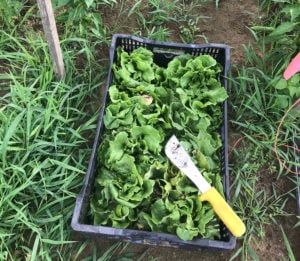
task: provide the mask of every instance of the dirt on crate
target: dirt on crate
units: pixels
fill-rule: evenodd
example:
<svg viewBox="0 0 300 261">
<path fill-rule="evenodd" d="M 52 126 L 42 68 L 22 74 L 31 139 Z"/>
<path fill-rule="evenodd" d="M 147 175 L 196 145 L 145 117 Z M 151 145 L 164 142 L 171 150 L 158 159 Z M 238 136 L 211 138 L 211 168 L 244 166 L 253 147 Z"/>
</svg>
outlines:
<svg viewBox="0 0 300 261">
<path fill-rule="evenodd" d="M 202 19 L 199 28 L 199 32 L 207 37 L 209 43 L 222 43 L 231 46 L 231 63 L 241 65 L 245 63 L 245 58 L 244 45 L 247 45 L 253 41 L 253 37 L 248 27 L 252 25 L 259 17 L 258 6 L 258 1 L 254 0 L 243 1 L 237 0 L 228 0 L 224 1 L 219 1 L 219 5 L 217 9 L 213 0 L 202 4 L 198 11 L 200 16 L 207 16 L 210 18 Z M 260 260 L 288 260 L 288 253 L 284 244 L 280 224 L 284 228 L 297 260 L 300 260 L 300 233 L 299 229 L 292 228 L 296 222 L 295 217 L 280 218 L 278 225 L 265 226 L 265 236 L 263 240 L 257 239 L 256 243 L 251 243 L 251 247 L 254 251 Z M 220 253 L 212 253 L 170 248 L 131 244 L 129 249 L 137 253 L 147 253 L 142 260 L 151 260 L 152 257 L 156 260 L 170 260 L 177 261 L 188 260 L 192 261 L 201 260 L 229 260 L 230 258 L 241 245 L 241 241 L 238 240 L 236 249 L 231 251 Z M 82 255 L 82 257 L 90 256 L 93 252 L 93 246 L 99 246 L 102 250 L 105 246 L 109 247 L 114 241 L 98 238 L 90 241 L 90 246 Z M 113 27 L 117 19 L 121 19 L 117 14 L 108 10 L 103 19 L 108 25 Z M 287 203 L 291 213 L 297 213 L 295 199 L 291 198 L 289 202 Z M 176 42 L 181 42 L 178 33 L 179 28 L 172 28 L 174 33 L 170 38 Z M 289 190 L 290 184 L 287 179 L 279 184 L 285 190 Z M 126 23 L 133 26 L 135 22 L 136 17 L 126 17 Z M 231 136 L 229 139 L 229 148 L 233 145 L 235 141 Z M 124 28 L 118 33 L 133 33 Z M 273 181 L 262 179 L 262 187 L 264 182 L 269 183 Z M 203 43 L 204 40 L 198 39 L 196 43 Z M 266 190 L 271 190 L 267 186 Z M 231 135 L 229 130 L 229 136 Z"/>
</svg>

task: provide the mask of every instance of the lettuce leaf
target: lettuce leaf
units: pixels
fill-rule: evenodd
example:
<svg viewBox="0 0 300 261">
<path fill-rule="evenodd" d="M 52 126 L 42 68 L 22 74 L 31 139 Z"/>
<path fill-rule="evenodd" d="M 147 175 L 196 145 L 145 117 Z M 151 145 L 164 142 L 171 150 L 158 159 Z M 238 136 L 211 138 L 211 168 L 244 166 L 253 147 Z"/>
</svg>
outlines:
<svg viewBox="0 0 300 261">
<path fill-rule="evenodd" d="M 142 47 L 136 49 L 130 53 L 126 52 L 119 47 L 117 51 L 117 58 L 112 67 L 114 74 L 112 85 L 109 89 L 109 100 L 103 119 L 105 130 L 100 142 L 98 150 L 98 160 L 94 191 L 90 203 L 91 215 L 96 225 L 103 225 L 118 228 L 129 228 L 176 234 L 181 240 L 191 240 L 197 237 L 202 237 L 214 239 L 220 237 L 219 222 L 210 205 L 199 201 L 199 192 L 192 182 L 168 161 L 163 151 L 164 142 L 173 134 L 177 135 L 197 166 L 209 183 L 216 187 L 219 192 L 223 193 L 222 177 L 220 175 L 220 149 L 222 145 L 219 129 L 222 122 L 222 109 L 221 105 L 228 96 L 219 79 L 219 75 L 222 69 L 215 59 L 208 55 L 202 55 L 195 57 L 189 54 L 180 55 L 171 60 L 166 68 L 155 65 L 152 52 Z"/>
</svg>

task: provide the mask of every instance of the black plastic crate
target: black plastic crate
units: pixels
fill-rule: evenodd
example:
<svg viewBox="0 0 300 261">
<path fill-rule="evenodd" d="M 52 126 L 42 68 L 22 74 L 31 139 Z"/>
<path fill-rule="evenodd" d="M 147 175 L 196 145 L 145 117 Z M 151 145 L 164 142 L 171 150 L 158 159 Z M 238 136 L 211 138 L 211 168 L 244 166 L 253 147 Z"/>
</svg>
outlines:
<svg viewBox="0 0 300 261">
<path fill-rule="evenodd" d="M 205 249 L 216 252 L 233 249 L 236 244 L 236 239 L 220 221 L 220 228 L 221 240 L 213 240 L 202 238 L 186 241 L 179 239 L 176 235 L 128 229 L 120 229 L 109 227 L 92 225 L 88 217 L 90 198 L 93 189 L 96 170 L 97 149 L 99 144 L 100 137 L 104 130 L 103 121 L 103 117 L 107 100 L 107 93 L 113 78 L 112 66 L 116 57 L 116 48 L 122 46 L 125 51 L 130 52 L 142 46 L 150 50 L 154 53 L 154 62 L 161 66 L 166 66 L 173 57 L 185 53 L 189 53 L 195 56 L 206 54 L 210 55 L 214 58 L 222 65 L 223 69 L 221 73 L 221 84 L 227 89 L 227 83 L 226 78 L 230 63 L 230 50 L 228 46 L 221 44 L 204 44 L 200 45 L 192 44 L 185 44 L 162 42 L 138 38 L 130 35 L 117 34 L 113 36 L 110 49 L 110 67 L 105 91 L 103 99 L 103 104 L 99 119 L 87 173 L 83 187 L 77 198 L 72 221 L 72 228 L 77 231 L 89 237 L 103 237 L 113 239 L 145 244 L 199 250 Z M 224 192 L 227 202 L 229 202 L 229 182 L 228 159 L 227 116 L 227 102 L 223 102 L 223 123 L 221 127 L 221 134 L 223 146 L 221 154 L 221 174 L 223 178 L 223 182 Z"/>
</svg>

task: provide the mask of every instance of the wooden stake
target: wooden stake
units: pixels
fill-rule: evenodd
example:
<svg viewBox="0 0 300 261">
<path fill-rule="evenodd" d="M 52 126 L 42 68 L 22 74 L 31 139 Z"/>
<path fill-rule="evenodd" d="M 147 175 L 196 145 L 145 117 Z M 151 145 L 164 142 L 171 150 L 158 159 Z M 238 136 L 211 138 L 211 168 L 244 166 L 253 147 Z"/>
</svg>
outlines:
<svg viewBox="0 0 300 261">
<path fill-rule="evenodd" d="M 59 80 L 64 79 L 65 75 L 65 71 L 62 54 L 61 47 L 60 47 L 58 34 L 52 7 L 51 0 L 37 0 L 39 9 L 40 10 L 43 27 L 47 39 L 49 50 L 53 64 L 54 64 L 54 69 L 55 73 Z"/>
</svg>

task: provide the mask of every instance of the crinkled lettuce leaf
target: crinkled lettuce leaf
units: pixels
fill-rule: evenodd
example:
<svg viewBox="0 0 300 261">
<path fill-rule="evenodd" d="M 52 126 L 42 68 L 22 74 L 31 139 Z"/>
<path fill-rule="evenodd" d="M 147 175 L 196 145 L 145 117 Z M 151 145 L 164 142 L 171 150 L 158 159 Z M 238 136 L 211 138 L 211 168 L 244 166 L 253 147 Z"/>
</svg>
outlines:
<svg viewBox="0 0 300 261">
<path fill-rule="evenodd" d="M 90 203 L 91 215 L 96 225 L 111 226 L 117 228 L 129 228 L 175 234 L 183 240 L 191 240 L 198 237 L 210 238 L 214 239 L 220 237 L 219 221 L 208 202 L 200 202 L 198 190 L 192 182 L 167 160 L 163 150 L 166 141 L 172 134 L 176 134 L 207 181 L 223 194 L 222 178 L 220 174 L 220 149 L 222 145 L 220 134 L 220 126 L 222 122 L 222 104 L 228 97 L 225 89 L 221 84 L 219 77 L 222 68 L 212 56 L 202 55 L 195 57 L 189 54 L 180 55 L 172 59 L 166 68 L 160 67 L 154 63 L 152 52 L 142 47 L 136 49 L 130 53 L 125 52 L 120 46 L 117 50 L 117 58 L 112 67 L 114 75 L 112 84 L 109 90 L 109 101 L 106 107 L 103 119 L 105 129 L 98 148 L 97 171 L 94 190 Z"/>
</svg>

